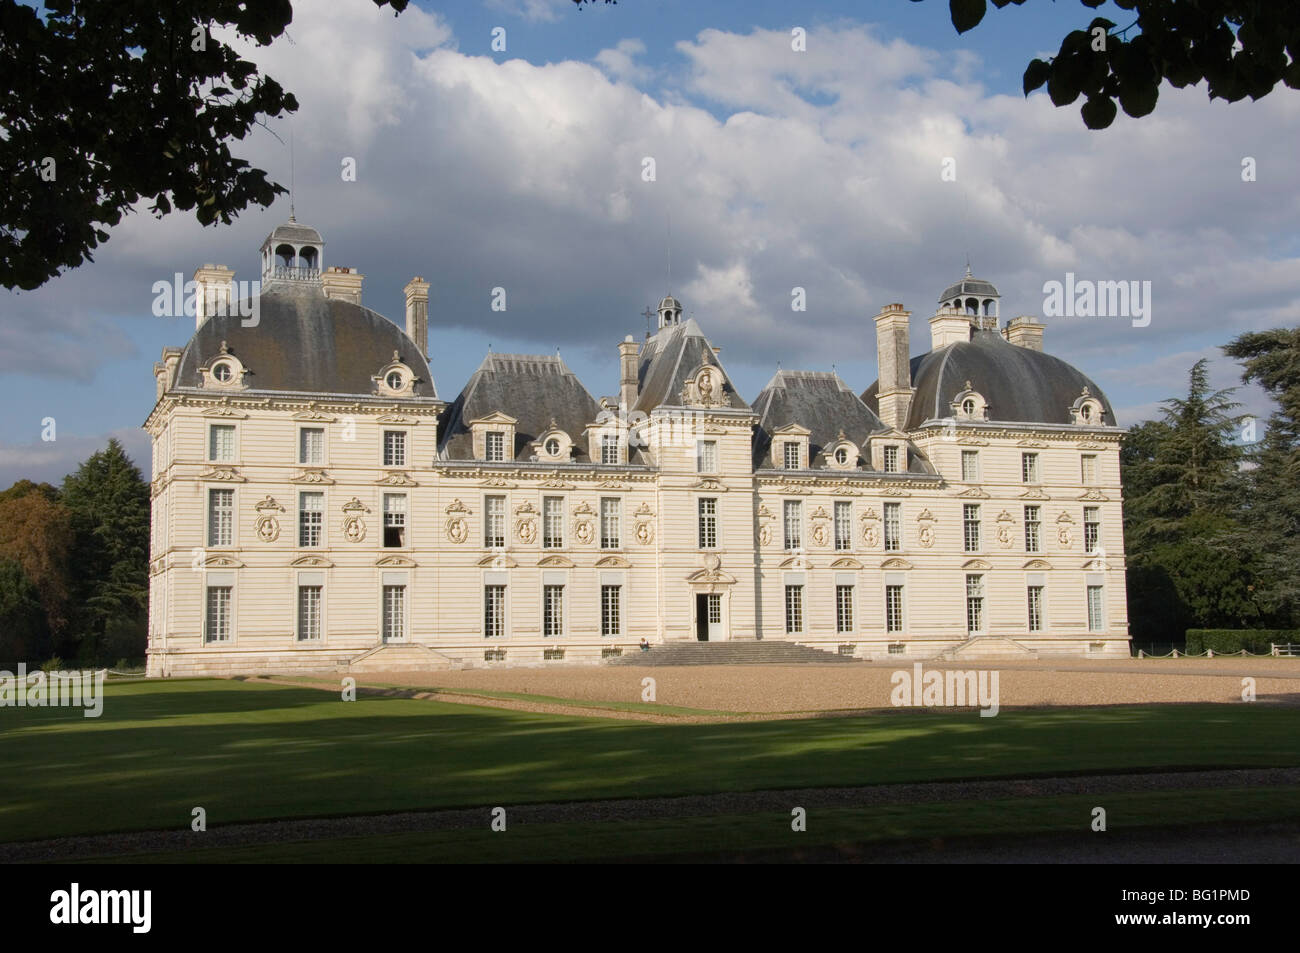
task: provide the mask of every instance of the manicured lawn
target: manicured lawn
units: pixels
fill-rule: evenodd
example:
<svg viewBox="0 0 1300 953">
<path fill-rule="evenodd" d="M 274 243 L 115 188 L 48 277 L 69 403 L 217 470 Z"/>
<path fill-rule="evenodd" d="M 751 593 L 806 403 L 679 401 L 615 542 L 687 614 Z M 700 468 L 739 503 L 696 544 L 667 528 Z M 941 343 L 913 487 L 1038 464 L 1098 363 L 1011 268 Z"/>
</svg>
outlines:
<svg viewBox="0 0 1300 953">
<path fill-rule="evenodd" d="M 396 698 L 367 698 L 346 704 L 335 694 L 306 689 L 218 680 L 110 684 L 101 719 L 61 709 L 0 708 L 0 840 L 28 840 L 69 834 L 157 828 L 188 828 L 193 806 L 205 807 L 210 827 L 235 821 L 568 800 L 949 779 L 1048 775 L 1184 768 L 1292 766 L 1300 762 L 1300 709 L 1258 705 L 1180 706 L 1005 713 L 985 719 L 972 712 L 909 712 L 845 718 L 703 725 L 649 724 L 619 720 L 536 714 Z"/>
</svg>

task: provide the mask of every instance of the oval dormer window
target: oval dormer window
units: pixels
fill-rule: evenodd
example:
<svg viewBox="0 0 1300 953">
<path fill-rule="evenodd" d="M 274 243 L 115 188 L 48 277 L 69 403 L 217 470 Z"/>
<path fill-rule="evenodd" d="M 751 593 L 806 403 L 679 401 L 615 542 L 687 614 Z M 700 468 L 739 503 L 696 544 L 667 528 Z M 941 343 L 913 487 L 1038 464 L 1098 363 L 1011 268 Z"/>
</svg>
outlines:
<svg viewBox="0 0 1300 953">
<path fill-rule="evenodd" d="M 213 379 L 221 383 L 228 383 L 232 379 L 233 371 L 230 363 L 222 361 L 213 365 L 212 370 Z"/>
<path fill-rule="evenodd" d="M 837 464 L 842 465 L 846 465 L 848 462 L 848 453 L 846 449 L 841 447 L 836 450 L 834 454 L 834 458 Z"/>
<path fill-rule="evenodd" d="M 1093 409 L 1091 404 L 1085 403 L 1082 407 L 1080 412 L 1082 419 L 1086 422 L 1091 422 L 1093 415 Z"/>
<path fill-rule="evenodd" d="M 553 437 L 547 440 L 544 449 L 549 456 L 558 456 L 560 452 L 560 446 L 559 441 Z"/>
<path fill-rule="evenodd" d="M 976 404 L 974 400 L 969 397 L 962 402 L 962 410 L 965 415 L 970 416 L 974 416 L 976 409 Z"/>
<path fill-rule="evenodd" d="M 391 371 L 386 378 L 386 383 L 389 389 L 396 391 L 404 388 L 404 378 L 400 371 Z"/>
</svg>

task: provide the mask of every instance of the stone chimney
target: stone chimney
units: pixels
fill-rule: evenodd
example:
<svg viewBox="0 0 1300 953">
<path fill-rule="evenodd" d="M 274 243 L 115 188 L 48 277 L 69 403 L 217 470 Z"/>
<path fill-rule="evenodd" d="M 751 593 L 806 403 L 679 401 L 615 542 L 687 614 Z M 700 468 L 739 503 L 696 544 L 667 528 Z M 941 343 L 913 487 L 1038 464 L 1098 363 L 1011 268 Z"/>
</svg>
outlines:
<svg viewBox="0 0 1300 953">
<path fill-rule="evenodd" d="M 361 305 L 361 290 L 364 276 L 350 267 L 332 266 L 322 273 L 321 278 L 322 284 L 326 297 L 340 299 L 357 305 Z"/>
<path fill-rule="evenodd" d="M 627 335 L 619 345 L 620 365 L 621 369 L 620 386 L 620 403 L 625 412 L 630 411 L 637 401 L 639 394 L 638 367 L 638 347 L 631 335 Z"/>
<path fill-rule="evenodd" d="M 931 350 L 936 350 L 949 344 L 970 341 L 972 331 L 972 316 L 954 307 L 946 306 L 940 308 L 930 320 L 931 338 Z"/>
<path fill-rule="evenodd" d="M 900 430 L 904 430 L 914 392 L 911 385 L 910 370 L 909 326 L 910 313 L 897 302 L 885 306 L 875 318 L 877 337 L 877 351 L 879 378 L 877 398 L 878 414 L 886 426 Z"/>
<path fill-rule="evenodd" d="M 1005 337 L 1011 344 L 1040 352 L 1043 350 L 1043 333 L 1045 325 L 1037 321 L 1034 317 L 1021 315 L 1014 318 L 1009 321 L 1004 331 Z"/>
<path fill-rule="evenodd" d="M 418 348 L 420 354 L 428 358 L 428 293 L 430 284 L 417 275 L 404 287 L 405 301 L 406 333 Z"/>
<path fill-rule="evenodd" d="M 194 272 L 193 280 L 197 288 L 195 307 L 196 331 L 209 318 L 216 314 L 230 314 L 231 299 L 234 271 L 223 265 L 206 264 Z"/>
<path fill-rule="evenodd" d="M 160 399 L 166 391 L 175 385 L 175 375 L 182 353 L 182 348 L 173 346 L 169 346 L 162 349 L 161 361 L 154 363 L 154 371 L 156 383 L 156 399 Z"/>
</svg>

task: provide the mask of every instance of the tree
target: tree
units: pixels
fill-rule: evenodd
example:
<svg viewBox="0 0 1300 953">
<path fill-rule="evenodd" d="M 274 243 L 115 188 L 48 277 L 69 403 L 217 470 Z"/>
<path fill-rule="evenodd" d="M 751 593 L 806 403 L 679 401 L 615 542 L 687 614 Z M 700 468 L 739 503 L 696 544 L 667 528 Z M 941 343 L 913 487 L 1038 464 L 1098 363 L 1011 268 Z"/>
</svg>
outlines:
<svg viewBox="0 0 1300 953">
<path fill-rule="evenodd" d="M 61 499 L 72 515 L 73 541 L 71 563 L 74 568 L 73 593 L 77 608 L 74 618 L 77 654 L 88 660 L 101 650 L 110 627 L 128 622 L 138 627 L 143 639 L 148 573 L 147 567 L 150 523 L 150 488 L 116 439 L 111 439 L 106 449 L 92 455 L 64 480 Z"/>
<path fill-rule="evenodd" d="M 86 260 L 133 205 L 144 198 L 159 218 L 174 209 L 193 210 L 201 224 L 228 223 L 249 205 L 266 206 L 286 190 L 231 152 L 230 142 L 244 139 L 254 126 L 298 108 L 295 97 L 212 35 L 215 29 L 230 28 L 240 37 L 265 47 L 279 37 L 293 18 L 290 0 L 191 0 L 183 5 L 137 0 L 48 0 L 42 10 L 19 0 L 0 0 L 0 163 L 9 177 L 0 195 L 0 287 L 31 289 Z M 403 11 L 409 0 L 371 0 Z"/>
<path fill-rule="evenodd" d="M 0 664 L 25 662 L 35 664 L 49 657 L 49 637 L 38 592 L 19 564 L 11 559 L 0 559 Z"/>
<path fill-rule="evenodd" d="M 1057 55 L 1048 61 L 1032 59 L 1023 75 L 1024 95 L 1045 85 L 1052 102 L 1059 107 L 1072 104 L 1082 95 L 1085 99 L 1080 111 L 1085 124 L 1093 130 L 1111 126 L 1119 105 L 1130 117 L 1144 117 L 1155 109 L 1162 80 L 1180 88 L 1208 81 L 1208 97 L 1235 102 L 1248 96 L 1254 101 L 1271 92 L 1279 82 L 1300 89 L 1300 4 L 1275 0 L 1113 0 L 1118 8 L 1136 11 L 1136 19 L 1122 29 L 1106 17 L 1094 17 L 1086 30 L 1072 30 L 1062 41 Z M 949 0 L 951 19 L 959 34 L 978 26 L 987 11 L 987 0 Z M 1107 0 L 1079 0 L 1085 8 L 1096 9 Z M 998 9 L 1026 0 L 991 0 Z"/>
<path fill-rule="evenodd" d="M 71 515 L 67 508 L 44 493 L 33 483 L 34 490 L 23 495 L 6 497 L 0 493 L 0 557 L 17 562 L 38 592 L 50 636 L 57 640 L 64 632 L 69 616 L 69 570 L 73 536 Z"/>
</svg>

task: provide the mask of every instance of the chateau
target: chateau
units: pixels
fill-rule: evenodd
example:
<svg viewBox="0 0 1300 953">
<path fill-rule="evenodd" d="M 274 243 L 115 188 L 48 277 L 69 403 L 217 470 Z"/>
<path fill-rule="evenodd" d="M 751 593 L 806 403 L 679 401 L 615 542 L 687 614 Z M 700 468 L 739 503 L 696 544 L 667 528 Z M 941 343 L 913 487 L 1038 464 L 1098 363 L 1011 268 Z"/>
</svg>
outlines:
<svg viewBox="0 0 1300 953">
<path fill-rule="evenodd" d="M 911 358 L 908 311 L 889 303 L 874 318 L 880 378 L 859 394 L 833 372 L 779 370 L 751 403 L 739 394 L 701 327 L 671 295 L 661 300 L 655 333 L 617 343 L 618 393 L 595 398 L 559 357 L 489 353 L 458 395 L 441 397 L 429 364 L 428 283 L 416 277 L 405 286 L 405 328 L 361 305 L 362 274 L 324 265 L 322 236 L 290 217 L 262 245 L 260 296 L 236 302 L 234 271 L 209 264 L 197 270 L 196 331 L 184 348 L 166 347 L 154 369 L 157 401 L 145 424 L 153 445 L 148 672 L 157 676 L 271 671 L 350 670 L 595 661 L 652 644 L 693 640 L 789 640 L 863 658 L 1128 656 L 1119 463 L 1120 431 L 1106 397 L 1081 371 L 1042 351 L 1044 325 L 1027 316 L 1000 323 L 997 288 L 968 274 L 938 297 L 927 353 Z"/>
</svg>

